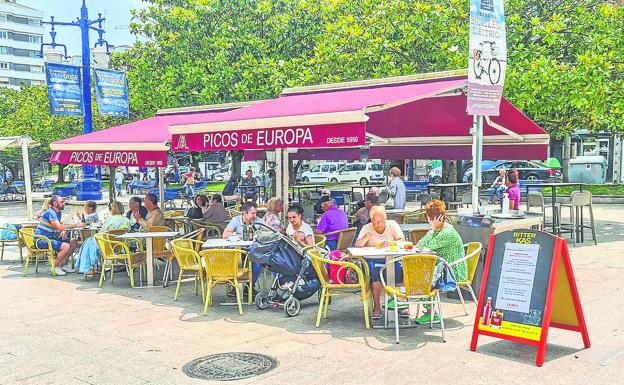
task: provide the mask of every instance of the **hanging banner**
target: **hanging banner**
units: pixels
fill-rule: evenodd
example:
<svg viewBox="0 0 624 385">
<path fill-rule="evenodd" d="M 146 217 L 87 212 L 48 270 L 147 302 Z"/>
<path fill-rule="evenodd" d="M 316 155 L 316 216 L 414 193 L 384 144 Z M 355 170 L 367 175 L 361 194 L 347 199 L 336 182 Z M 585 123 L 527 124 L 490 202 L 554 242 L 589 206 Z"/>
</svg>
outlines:
<svg viewBox="0 0 624 385">
<path fill-rule="evenodd" d="M 270 150 L 278 148 L 358 147 L 366 144 L 365 129 L 365 122 L 355 122 L 351 123 L 343 123 L 302 127 L 294 127 L 221 131 L 200 133 L 172 134 L 172 152 L 233 150 Z"/>
<path fill-rule="evenodd" d="M 106 116 L 116 116 L 127 117 L 129 112 L 129 108 L 127 87 L 125 73 L 117 71 L 102 69 L 94 69 L 96 97 L 99 114 Z"/>
<path fill-rule="evenodd" d="M 81 84 L 81 67 L 51 63 L 46 63 L 45 67 L 46 71 L 46 80 L 47 84 L 50 108 L 51 115 L 58 115 L 83 116 L 83 98 Z"/>
<path fill-rule="evenodd" d="M 504 87 L 504 83 L 507 63 L 507 55 L 505 21 L 503 0 L 470 0 L 470 19 L 468 85 L 467 110 L 469 115 L 496 116 L 500 115 L 499 109 Z"/>
</svg>

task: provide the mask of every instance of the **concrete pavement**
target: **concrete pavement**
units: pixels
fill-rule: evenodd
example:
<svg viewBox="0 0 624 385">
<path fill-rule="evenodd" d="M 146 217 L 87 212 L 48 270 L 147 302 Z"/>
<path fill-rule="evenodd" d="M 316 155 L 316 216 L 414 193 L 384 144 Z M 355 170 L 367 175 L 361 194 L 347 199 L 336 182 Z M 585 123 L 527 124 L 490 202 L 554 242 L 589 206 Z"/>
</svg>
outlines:
<svg viewBox="0 0 624 385">
<path fill-rule="evenodd" d="M 278 368 L 264 375 L 235 382 L 243 384 L 313 384 L 321 383 L 369 384 L 413 382 L 483 384 L 523 384 L 539 382 L 553 384 L 587 384 L 622 383 L 624 376 L 624 298 L 624 207 L 596 206 L 596 215 L 599 220 L 599 246 L 587 244 L 570 250 L 592 346 L 584 350 L 580 334 L 556 329 L 550 329 L 546 361 L 542 369 L 534 366 L 535 348 L 481 336 L 478 352 L 468 351 L 476 305 L 468 304 L 470 315 L 465 317 L 459 303 L 449 300 L 444 303 L 448 342 L 442 343 L 439 330 L 422 327 L 401 331 L 401 345 L 394 344 L 394 330 L 364 330 L 361 305 L 353 298 L 336 299 L 331 305 L 329 316 L 318 329 L 314 327 L 318 302 L 315 297 L 304 300 L 300 316 L 288 319 L 281 310 L 245 307 L 243 317 L 232 306 L 212 306 L 207 316 L 201 316 L 201 297 L 194 295 L 191 281 L 183 283 L 179 301 L 173 301 L 175 287 L 130 290 L 127 277 L 118 273 L 114 285 L 107 281 L 100 290 L 95 279 L 85 279 L 77 273 L 53 279 L 45 267 L 24 277 L 15 248 L 8 248 L 0 269 L 0 384 L 199 384 L 208 382 L 187 377 L 180 368 L 191 359 L 220 352 L 241 351 L 267 354 L 280 360 Z M 216 289 L 215 302 L 226 300 L 223 289 Z M 0 206 L 1 223 L 8 217 L 6 209 Z"/>
</svg>

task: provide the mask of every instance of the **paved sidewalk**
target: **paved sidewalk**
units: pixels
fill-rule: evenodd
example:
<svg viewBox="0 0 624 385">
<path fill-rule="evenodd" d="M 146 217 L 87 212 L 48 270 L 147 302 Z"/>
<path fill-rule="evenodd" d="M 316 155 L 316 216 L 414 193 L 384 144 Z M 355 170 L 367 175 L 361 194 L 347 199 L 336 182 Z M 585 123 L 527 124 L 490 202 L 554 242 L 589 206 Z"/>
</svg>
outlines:
<svg viewBox="0 0 624 385">
<path fill-rule="evenodd" d="M 402 383 L 529 384 L 538 382 L 552 384 L 619 384 L 624 376 L 624 283 L 624 208 L 599 206 L 595 214 L 600 218 L 599 245 L 570 248 L 592 347 L 584 351 L 580 334 L 556 329 L 550 329 L 546 361 L 542 369 L 534 366 L 534 348 L 481 336 L 477 354 L 468 350 L 476 306 L 468 305 L 471 314 L 465 317 L 459 303 L 448 300 L 443 304 L 447 322 L 447 343 L 442 343 L 439 331 L 422 327 L 401 331 L 401 345 L 394 344 L 394 330 L 364 330 L 361 305 L 353 299 L 338 299 L 331 304 L 329 316 L 317 330 L 314 326 L 318 302 L 315 297 L 304 301 L 300 316 L 288 319 L 281 310 L 244 307 L 244 316 L 237 315 L 236 307 L 212 306 L 207 316 L 201 316 L 201 297 L 194 295 L 191 281 L 183 283 L 179 301 L 173 301 L 175 287 L 130 290 L 127 277 L 118 273 L 114 285 L 107 281 L 100 290 L 95 279 L 86 280 L 78 273 L 53 279 L 45 267 L 24 277 L 15 248 L 7 248 L 0 270 L 0 384 L 199 384 L 208 382 L 189 378 L 180 370 L 184 364 L 194 358 L 219 352 L 241 351 L 267 354 L 279 359 L 279 367 L 265 375 L 235 382 L 239 384 L 371 384 Z M 217 289 L 214 302 L 226 300 L 222 289 Z"/>
</svg>

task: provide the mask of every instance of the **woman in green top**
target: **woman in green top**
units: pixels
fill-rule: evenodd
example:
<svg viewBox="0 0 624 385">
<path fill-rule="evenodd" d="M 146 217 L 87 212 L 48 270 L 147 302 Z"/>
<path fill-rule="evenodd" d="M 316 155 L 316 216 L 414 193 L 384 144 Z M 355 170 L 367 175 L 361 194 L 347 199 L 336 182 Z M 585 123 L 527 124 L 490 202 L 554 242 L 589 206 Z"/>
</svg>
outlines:
<svg viewBox="0 0 624 385">
<path fill-rule="evenodd" d="M 94 276 L 95 272 L 94 268 L 98 263 L 98 257 L 100 253 L 97 243 L 94 237 L 88 237 L 83 243 L 79 251 L 76 263 L 77 268 L 80 273 L 85 273 L 86 276 Z M 111 215 L 103 224 L 99 232 L 105 232 L 116 229 L 121 229 L 130 230 L 130 221 L 124 214 L 124 208 L 122 202 L 111 202 L 109 205 L 109 210 Z"/>
<path fill-rule="evenodd" d="M 431 229 L 418 243 L 418 250 L 428 249 L 434 252 L 449 264 L 464 258 L 464 251 L 463 242 L 460 236 L 451 224 L 445 221 L 445 203 L 439 200 L 433 200 L 426 205 L 426 213 L 428 221 L 431 225 Z M 457 281 L 463 281 L 467 279 L 467 265 L 465 261 L 452 267 L 454 276 Z M 426 311 L 424 315 L 415 320 L 419 323 L 429 323 L 430 319 L 429 306 L 424 306 Z M 434 322 L 440 321 L 436 313 L 434 317 Z"/>
</svg>

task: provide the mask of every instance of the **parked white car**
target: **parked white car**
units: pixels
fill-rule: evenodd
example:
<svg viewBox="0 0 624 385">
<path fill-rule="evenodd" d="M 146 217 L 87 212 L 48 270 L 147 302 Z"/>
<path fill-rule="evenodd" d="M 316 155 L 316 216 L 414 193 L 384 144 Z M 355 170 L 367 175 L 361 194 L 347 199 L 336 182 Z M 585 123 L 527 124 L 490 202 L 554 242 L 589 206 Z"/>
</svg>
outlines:
<svg viewBox="0 0 624 385">
<path fill-rule="evenodd" d="M 303 183 L 312 182 L 329 182 L 331 175 L 338 171 L 338 170 L 342 165 L 342 163 L 336 162 L 325 162 L 314 165 L 310 170 L 305 172 L 301 174 L 301 179 Z"/>
<path fill-rule="evenodd" d="M 349 183 L 356 182 L 361 185 L 380 184 L 384 181 L 383 169 L 381 163 L 367 162 L 356 162 L 347 164 L 334 173 L 330 177 L 330 182 L 335 183 Z"/>
</svg>

